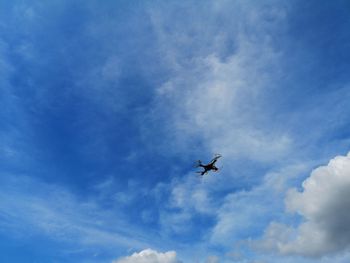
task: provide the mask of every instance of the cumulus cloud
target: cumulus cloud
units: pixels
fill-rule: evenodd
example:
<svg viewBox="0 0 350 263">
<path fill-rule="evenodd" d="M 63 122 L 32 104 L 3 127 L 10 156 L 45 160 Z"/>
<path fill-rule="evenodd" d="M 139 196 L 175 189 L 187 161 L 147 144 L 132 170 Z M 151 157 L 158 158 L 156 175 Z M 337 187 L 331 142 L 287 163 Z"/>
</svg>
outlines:
<svg viewBox="0 0 350 263">
<path fill-rule="evenodd" d="M 150 249 L 146 249 L 138 253 L 134 253 L 130 256 L 125 257 L 117 260 L 112 263 L 181 263 L 181 261 L 177 260 L 175 251 L 170 251 L 163 253 Z"/>
<path fill-rule="evenodd" d="M 309 177 L 302 184 L 302 192 L 292 188 L 288 193 L 286 199 L 286 206 L 288 211 L 297 213 L 302 216 L 304 221 L 296 228 L 274 222 L 266 230 L 264 239 L 259 245 L 266 249 L 272 249 L 284 254 L 294 254 L 312 257 L 320 257 L 329 254 L 344 251 L 350 248 L 350 153 L 346 156 L 338 156 L 331 160 L 327 166 L 322 166 L 314 170 Z"/>
</svg>

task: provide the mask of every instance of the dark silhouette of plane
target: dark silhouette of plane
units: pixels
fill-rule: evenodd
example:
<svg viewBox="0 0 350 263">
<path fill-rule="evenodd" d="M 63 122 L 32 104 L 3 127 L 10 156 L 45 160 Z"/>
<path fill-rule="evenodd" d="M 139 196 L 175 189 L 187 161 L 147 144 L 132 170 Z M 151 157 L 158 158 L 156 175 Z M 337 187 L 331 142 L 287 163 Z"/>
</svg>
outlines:
<svg viewBox="0 0 350 263">
<path fill-rule="evenodd" d="M 220 154 L 216 154 L 214 158 L 209 162 L 211 163 L 206 164 L 202 164 L 201 160 L 198 160 L 196 166 L 196 167 L 200 167 L 204 168 L 204 171 L 197 171 L 198 174 L 199 172 L 201 176 L 202 176 L 212 170 L 212 171 L 217 172 L 219 170 L 215 165 L 216 161 L 222 156 Z"/>
</svg>

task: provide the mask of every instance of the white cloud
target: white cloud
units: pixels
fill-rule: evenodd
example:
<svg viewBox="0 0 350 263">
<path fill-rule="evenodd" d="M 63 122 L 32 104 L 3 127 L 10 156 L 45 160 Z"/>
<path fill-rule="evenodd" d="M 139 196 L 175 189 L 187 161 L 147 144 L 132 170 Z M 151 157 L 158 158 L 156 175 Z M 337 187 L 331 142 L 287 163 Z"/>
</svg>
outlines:
<svg viewBox="0 0 350 263">
<path fill-rule="evenodd" d="M 158 90 L 151 118 L 161 122 L 167 137 L 164 152 L 173 150 L 188 153 L 202 147 L 209 152 L 221 152 L 227 164 L 240 159 L 272 164 L 275 169 L 282 163 L 292 164 L 291 159 L 297 159 L 302 155 L 307 155 L 306 151 L 300 154 L 296 148 L 305 135 L 295 134 L 288 122 L 309 114 L 293 109 L 293 113 L 285 112 L 284 108 L 274 108 L 275 103 L 273 94 L 280 93 L 279 98 L 288 99 L 280 95 L 290 91 L 275 85 L 282 86 L 287 73 L 281 72 L 286 54 L 274 44 L 273 36 L 277 36 L 282 40 L 286 12 L 285 5 L 274 2 L 274 8 L 264 5 L 250 6 L 250 1 L 237 1 L 229 6 L 223 1 L 216 1 L 214 5 L 206 4 L 212 12 L 207 15 L 204 5 L 197 11 L 187 8 L 180 23 L 169 10 L 177 10 L 173 8 L 165 10 L 160 7 L 158 11 L 151 13 L 161 52 L 172 71 L 169 78 Z M 195 213 L 204 213 L 215 216 L 216 224 L 207 236 L 209 242 L 226 246 L 240 239 L 257 237 L 273 218 L 283 217 L 283 200 L 288 184 L 284 182 L 286 174 L 297 170 L 284 167 L 271 181 L 267 176 L 262 183 L 244 191 L 238 191 L 233 177 L 241 182 L 240 172 L 233 168 L 225 176 L 226 191 L 231 192 L 225 196 L 212 195 L 218 184 L 200 185 L 191 178 L 185 178 L 172 184 L 170 205 Z M 177 232 L 184 228 L 191 219 L 187 212 L 180 215 L 165 214 L 163 223 L 176 222 Z M 222 24 L 228 22 L 222 31 L 211 19 L 219 17 Z M 234 47 L 223 54 L 217 51 L 224 50 L 223 45 L 231 41 Z M 204 143 L 198 147 L 193 147 L 197 141 Z M 251 176 L 263 177 L 263 173 L 257 173 Z M 296 172 L 305 171 L 307 164 Z M 182 10 L 184 4 L 179 4 L 178 8 Z M 294 136 L 298 137 L 299 141 L 294 141 Z M 303 149 L 311 149 L 310 144 Z M 285 234 L 289 238 L 288 228 Z M 169 29 L 170 22 L 173 30 Z"/>
<path fill-rule="evenodd" d="M 282 29 L 285 21 L 284 9 L 276 6 L 270 9 L 265 6 L 246 4 L 246 0 L 229 4 L 222 1 L 213 5 L 207 4 L 199 10 L 187 9 L 185 19 L 188 23 L 170 19 L 174 14 L 165 14 L 159 10 L 153 11 L 151 15 L 155 30 L 158 38 L 160 49 L 172 72 L 171 76 L 163 85 L 158 88 L 157 103 L 151 117 L 164 115 L 166 133 L 174 144 L 172 148 L 189 150 L 188 146 L 194 140 L 204 141 L 206 149 L 212 152 L 220 152 L 227 157 L 236 158 L 245 158 L 263 162 L 267 162 L 279 160 L 289 152 L 293 141 L 289 134 L 278 127 L 278 123 L 273 121 L 267 110 L 269 103 L 265 102 L 266 95 L 273 91 L 275 80 L 281 74 L 280 65 L 283 54 L 273 46 L 271 30 L 277 25 Z M 221 18 L 227 25 L 226 29 L 210 20 L 202 19 L 209 17 Z M 234 47 L 229 48 L 224 54 L 219 54 L 230 42 Z M 175 32 L 167 30 L 169 22 L 176 28 Z M 173 9 L 182 9 L 182 4 Z"/>
<path fill-rule="evenodd" d="M 257 244 L 262 248 L 276 250 L 283 254 L 293 254 L 314 257 L 320 257 L 329 254 L 345 251 L 350 248 L 350 153 L 346 156 L 338 156 L 331 160 L 328 165 L 317 168 L 311 174 L 302 184 L 303 190 L 299 191 L 295 189 L 291 189 L 288 193 L 286 200 L 286 207 L 289 212 L 296 212 L 302 216 L 304 221 L 296 228 L 277 223 L 271 223 L 267 229 L 263 240 Z"/>
<path fill-rule="evenodd" d="M 134 253 L 130 256 L 125 257 L 117 260 L 112 263 L 180 263 L 180 262 L 176 257 L 176 252 L 174 251 L 170 251 L 163 253 L 155 251 L 151 249 L 146 249 L 138 253 Z"/>
<path fill-rule="evenodd" d="M 210 183 L 213 182 L 213 178 L 207 177 L 199 178 L 191 173 L 185 177 L 181 180 L 173 180 L 171 187 L 171 191 L 170 206 L 174 207 L 181 208 L 186 211 L 195 211 L 199 213 L 206 214 L 213 214 L 213 203 L 210 196 L 209 189 Z"/>
<path fill-rule="evenodd" d="M 283 204 L 283 197 L 285 192 L 288 188 L 290 181 L 299 176 L 306 170 L 308 166 L 303 164 L 289 166 L 277 171 L 266 174 L 261 184 L 248 190 L 237 191 L 226 196 L 221 206 L 217 212 L 217 221 L 215 226 L 212 231 L 211 242 L 224 245 L 232 244 L 236 241 L 245 239 L 254 238 L 254 236 L 259 234 L 260 229 L 262 229 L 269 223 L 271 219 L 280 215 Z"/>
<path fill-rule="evenodd" d="M 169 78 L 158 88 L 151 113 L 147 121 L 142 120 L 145 133 L 151 128 L 152 141 L 146 136 L 147 142 L 153 142 L 155 126 L 164 132 L 158 137 L 164 140 L 151 148 L 164 146 L 159 150 L 167 153 L 173 151 L 190 155 L 192 151 L 204 150 L 213 153 L 221 153 L 225 157 L 219 162 L 226 167 L 218 177 L 207 176 L 199 183 L 193 174 L 184 176 L 181 180 L 172 180 L 169 205 L 181 209 L 181 215 L 163 212 L 161 221 L 168 229 L 170 221 L 175 223 L 171 225 L 178 232 L 187 225 L 193 215 L 213 216 L 218 219 L 213 235 L 216 241 L 225 242 L 225 238 L 240 228 L 237 221 L 233 222 L 232 215 L 244 225 L 249 215 L 258 210 L 252 207 L 250 212 L 245 202 L 252 203 L 264 195 L 261 190 L 258 194 L 249 192 L 244 198 L 242 193 L 235 195 L 237 188 L 237 181 L 241 175 L 240 171 L 230 172 L 236 168 L 234 162 L 241 159 L 263 163 L 284 161 L 293 147 L 293 138 L 281 128 L 267 109 L 270 104 L 266 96 L 274 91 L 275 80 L 281 73 L 280 64 L 284 54 L 274 47 L 272 39 L 276 29 L 283 31 L 285 23 L 285 6 L 265 4 L 250 4 L 245 1 L 207 3 L 198 8 L 194 9 L 182 2 L 170 8 L 160 5 L 152 9 L 150 13 L 158 44 L 166 66 L 170 69 Z M 179 12 L 183 14 L 181 20 L 176 17 Z M 260 203 L 258 208 L 264 210 L 264 204 Z M 225 198 L 224 192 L 230 194 Z M 264 174 L 256 174 L 257 178 Z"/>
</svg>

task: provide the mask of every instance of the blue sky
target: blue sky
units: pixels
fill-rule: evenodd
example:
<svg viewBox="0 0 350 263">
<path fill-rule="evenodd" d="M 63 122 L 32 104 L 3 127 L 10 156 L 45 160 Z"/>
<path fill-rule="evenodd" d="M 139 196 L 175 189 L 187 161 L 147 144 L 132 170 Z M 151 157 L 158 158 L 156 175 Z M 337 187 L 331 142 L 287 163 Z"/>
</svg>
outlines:
<svg viewBox="0 0 350 263">
<path fill-rule="evenodd" d="M 0 132 L 0 262 L 114 262 L 118 263 L 231 262 L 247 263 L 332 262 L 341 263 L 350 261 L 350 154 L 350 32 L 350 4 L 346 1 L 116 1 L 15 1 L 0 1 L 0 101 L 2 106 Z M 216 152 L 223 155 L 218 164 L 222 171 L 198 179 L 193 166 L 196 159 L 210 160 Z"/>
</svg>

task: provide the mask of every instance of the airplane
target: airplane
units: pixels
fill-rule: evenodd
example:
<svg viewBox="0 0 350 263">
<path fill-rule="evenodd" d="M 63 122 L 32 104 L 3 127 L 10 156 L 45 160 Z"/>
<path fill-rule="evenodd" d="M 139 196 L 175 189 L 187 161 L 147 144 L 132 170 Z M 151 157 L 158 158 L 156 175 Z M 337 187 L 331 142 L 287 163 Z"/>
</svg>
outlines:
<svg viewBox="0 0 350 263">
<path fill-rule="evenodd" d="M 202 176 L 212 170 L 215 172 L 216 172 L 220 169 L 215 166 L 216 161 L 221 157 L 223 157 L 219 154 L 216 154 L 212 160 L 207 164 L 202 164 L 201 160 L 198 160 L 196 166 L 196 167 L 200 167 L 204 168 L 204 171 L 197 171 L 198 174 L 199 172 L 201 176 Z"/>
</svg>

